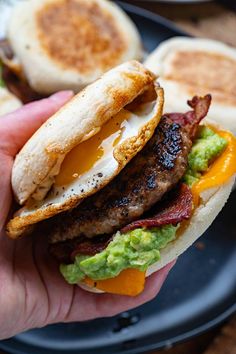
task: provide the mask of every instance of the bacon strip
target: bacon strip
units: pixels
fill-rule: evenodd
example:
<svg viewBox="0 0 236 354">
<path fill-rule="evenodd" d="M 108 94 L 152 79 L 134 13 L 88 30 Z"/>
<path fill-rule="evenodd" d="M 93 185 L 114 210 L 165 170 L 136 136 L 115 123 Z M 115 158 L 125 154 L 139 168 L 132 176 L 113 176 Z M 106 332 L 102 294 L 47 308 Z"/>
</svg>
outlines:
<svg viewBox="0 0 236 354">
<path fill-rule="evenodd" d="M 77 254 L 88 255 L 94 255 L 104 250 L 112 240 L 113 236 L 108 235 L 110 236 L 102 236 L 91 239 L 87 239 L 78 244 L 71 254 L 71 258 L 74 259 Z"/>
<path fill-rule="evenodd" d="M 209 94 L 202 97 L 195 96 L 192 98 L 193 99 L 188 101 L 188 105 L 194 110 L 186 113 L 172 113 L 166 114 L 164 115 L 168 117 L 171 119 L 182 126 L 187 126 L 185 127 L 189 130 L 190 136 L 192 139 L 195 137 L 197 130 L 198 126 L 201 121 L 207 114 L 211 103 L 211 99 L 212 99 L 210 94 Z"/>
<path fill-rule="evenodd" d="M 92 256 L 104 250 L 112 240 L 113 236 L 111 235 L 106 235 L 104 236 L 99 236 L 91 239 L 84 237 L 79 237 L 74 239 L 56 243 L 49 245 L 49 251 L 59 262 L 64 263 L 71 263 L 71 261 L 74 261 L 76 254 L 87 255 Z"/>
<path fill-rule="evenodd" d="M 181 184 L 178 189 L 174 191 L 174 194 L 171 199 L 164 201 L 159 202 L 152 211 L 154 213 L 152 217 L 135 221 L 128 225 L 124 227 L 121 231 L 121 233 L 125 233 L 129 231 L 133 230 L 137 228 L 149 228 L 158 227 L 170 224 L 174 224 L 175 225 L 182 221 L 190 218 L 192 214 L 193 197 L 190 188 L 185 184 Z"/>
</svg>

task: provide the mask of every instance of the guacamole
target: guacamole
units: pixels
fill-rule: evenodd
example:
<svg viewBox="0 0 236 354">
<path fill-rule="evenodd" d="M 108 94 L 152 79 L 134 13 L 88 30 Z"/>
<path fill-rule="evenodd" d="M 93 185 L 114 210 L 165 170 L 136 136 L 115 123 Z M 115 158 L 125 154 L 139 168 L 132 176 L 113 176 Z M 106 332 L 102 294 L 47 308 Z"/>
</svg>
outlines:
<svg viewBox="0 0 236 354">
<path fill-rule="evenodd" d="M 101 280 L 115 277 L 123 270 L 129 268 L 135 268 L 144 271 L 150 266 L 160 259 L 160 250 L 165 247 L 170 242 L 175 239 L 178 226 L 168 225 L 158 228 L 147 229 L 141 228 L 137 229 L 124 234 L 117 232 L 112 240 L 105 250 L 93 256 L 77 255 L 73 264 L 66 265 L 62 264 L 60 267 L 60 271 L 69 284 L 75 284 L 82 280 L 86 275 L 94 280 Z M 201 173 L 206 171 L 209 165 L 215 157 L 219 155 L 226 147 L 227 141 L 214 132 L 212 129 L 205 127 L 200 127 L 198 136 L 193 145 L 190 153 L 188 157 L 188 168 L 183 181 L 190 186 L 201 177 Z"/>
<path fill-rule="evenodd" d="M 172 225 L 166 225 L 160 228 L 144 229 L 142 228 L 131 231 L 125 234 L 121 234 L 117 232 L 113 239 L 109 244 L 105 250 L 93 256 L 88 257 L 79 255 L 76 256 L 74 264 L 60 266 L 60 270 L 68 283 L 73 284 L 77 283 L 87 276 L 94 280 L 98 280 L 112 278 L 118 275 L 123 270 L 129 268 L 135 268 L 144 271 L 151 265 L 160 259 L 160 254 L 159 250 L 163 248 L 175 238 L 176 231 L 177 227 Z"/>
<path fill-rule="evenodd" d="M 227 141 L 216 133 L 211 129 L 205 126 L 200 127 L 198 137 L 195 141 L 189 154 L 188 159 L 188 168 L 183 179 L 184 182 L 190 186 L 194 183 L 198 181 L 202 173 L 207 171 L 209 165 L 210 165 L 211 161 L 215 159 L 224 150 L 227 145 Z"/>
</svg>

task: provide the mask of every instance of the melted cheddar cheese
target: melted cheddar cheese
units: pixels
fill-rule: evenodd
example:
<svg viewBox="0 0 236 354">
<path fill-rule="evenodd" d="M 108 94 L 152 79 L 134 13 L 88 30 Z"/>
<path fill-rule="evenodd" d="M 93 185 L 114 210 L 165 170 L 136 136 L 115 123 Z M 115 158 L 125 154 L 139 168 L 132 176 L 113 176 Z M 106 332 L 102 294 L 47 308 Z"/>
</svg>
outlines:
<svg viewBox="0 0 236 354">
<path fill-rule="evenodd" d="M 106 292 L 115 294 L 132 296 L 136 296 L 141 293 L 144 289 L 145 281 L 145 272 L 142 272 L 137 269 L 126 269 L 121 272 L 117 277 L 104 280 L 99 280 L 95 281 L 87 277 L 84 279 L 84 283 L 90 286 Z"/>
</svg>

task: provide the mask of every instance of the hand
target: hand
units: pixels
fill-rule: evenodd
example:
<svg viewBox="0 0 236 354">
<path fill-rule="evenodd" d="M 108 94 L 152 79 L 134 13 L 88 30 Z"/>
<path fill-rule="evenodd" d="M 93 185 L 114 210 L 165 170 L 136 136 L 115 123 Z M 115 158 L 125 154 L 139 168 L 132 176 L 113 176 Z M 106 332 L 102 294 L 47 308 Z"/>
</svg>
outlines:
<svg viewBox="0 0 236 354">
<path fill-rule="evenodd" d="M 105 294 L 94 294 L 86 292 L 78 287 L 69 285 L 63 279 L 58 270 L 58 264 L 48 253 L 44 234 L 40 239 L 32 236 L 14 241 L 8 238 L 4 231 L 4 227 L 11 203 L 12 197 L 10 182 L 12 165 L 16 154 L 30 137 L 40 126 L 44 121 L 61 107 L 72 96 L 72 92 L 65 91 L 56 94 L 47 99 L 28 104 L 13 113 L 7 115 L 0 119 L 0 233 L 0 339 L 7 338 L 27 329 L 44 326 L 50 323 L 80 321 L 114 315 L 118 313 L 140 305 L 154 298 L 159 291 L 173 263 L 167 266 L 147 279 L 144 293 L 134 298 L 122 296 Z"/>
</svg>

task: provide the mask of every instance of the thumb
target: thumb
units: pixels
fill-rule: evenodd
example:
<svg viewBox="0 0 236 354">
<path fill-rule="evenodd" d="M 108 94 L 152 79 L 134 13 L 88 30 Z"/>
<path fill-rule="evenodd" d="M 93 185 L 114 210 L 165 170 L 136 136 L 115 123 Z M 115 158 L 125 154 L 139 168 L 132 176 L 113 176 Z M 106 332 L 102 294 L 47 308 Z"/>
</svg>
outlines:
<svg viewBox="0 0 236 354">
<path fill-rule="evenodd" d="M 43 123 L 69 100 L 73 95 L 73 91 L 61 91 L 47 98 L 27 104 L 17 110 L 2 117 L 0 121 L 0 134 L 1 138 L 0 145 L 0 150 L 7 155 L 14 157 L 26 142 L 33 134 Z"/>
</svg>

